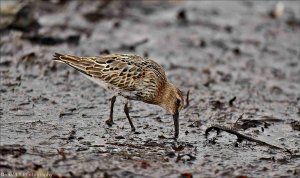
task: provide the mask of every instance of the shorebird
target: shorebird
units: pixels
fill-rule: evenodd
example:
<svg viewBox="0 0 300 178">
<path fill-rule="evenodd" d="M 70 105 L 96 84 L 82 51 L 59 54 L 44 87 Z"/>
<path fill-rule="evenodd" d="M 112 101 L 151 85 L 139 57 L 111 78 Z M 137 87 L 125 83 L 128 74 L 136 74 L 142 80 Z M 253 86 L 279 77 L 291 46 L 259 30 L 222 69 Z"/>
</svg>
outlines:
<svg viewBox="0 0 300 178">
<path fill-rule="evenodd" d="M 110 112 L 109 118 L 106 122 L 110 127 L 113 123 L 113 110 L 117 95 L 126 98 L 126 102 L 124 106 L 124 111 L 131 127 L 132 132 L 136 130 L 129 115 L 128 100 L 136 100 L 160 106 L 173 116 L 175 131 L 175 138 L 178 138 L 179 132 L 179 112 L 184 106 L 183 94 L 176 86 L 168 82 L 165 72 L 162 66 L 150 59 L 131 54 L 111 54 L 94 57 L 80 57 L 72 55 L 66 55 L 55 53 L 53 57 L 53 60 L 64 63 L 74 68 L 84 74 L 86 77 L 95 82 L 104 88 L 113 92 L 114 94 L 111 99 Z"/>
</svg>

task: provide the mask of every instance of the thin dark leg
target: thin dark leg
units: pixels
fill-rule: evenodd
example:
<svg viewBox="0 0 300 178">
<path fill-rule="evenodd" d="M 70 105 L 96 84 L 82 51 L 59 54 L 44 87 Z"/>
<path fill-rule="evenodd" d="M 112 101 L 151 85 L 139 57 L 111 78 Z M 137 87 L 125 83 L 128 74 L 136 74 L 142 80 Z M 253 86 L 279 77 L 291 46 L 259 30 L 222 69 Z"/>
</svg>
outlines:
<svg viewBox="0 0 300 178">
<path fill-rule="evenodd" d="M 114 104 L 116 100 L 116 96 L 113 96 L 111 99 L 110 115 L 109 119 L 106 121 L 106 124 L 110 126 L 112 126 L 113 122 L 113 112 Z"/>
<path fill-rule="evenodd" d="M 126 102 L 124 106 L 124 111 L 128 120 L 130 124 L 132 132 L 133 131 L 135 131 L 135 128 L 133 124 L 129 115 L 129 113 L 128 102 Z"/>
</svg>

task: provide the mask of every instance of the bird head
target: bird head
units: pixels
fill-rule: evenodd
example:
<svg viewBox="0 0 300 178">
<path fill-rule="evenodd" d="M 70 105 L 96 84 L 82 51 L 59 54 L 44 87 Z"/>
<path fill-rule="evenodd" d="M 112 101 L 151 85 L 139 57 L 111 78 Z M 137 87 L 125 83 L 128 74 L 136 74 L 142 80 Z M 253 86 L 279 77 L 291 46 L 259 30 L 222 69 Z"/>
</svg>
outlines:
<svg viewBox="0 0 300 178">
<path fill-rule="evenodd" d="M 173 84 L 167 83 L 163 88 L 162 92 L 160 96 L 161 97 L 160 100 L 161 101 L 159 105 L 165 109 L 171 114 L 173 115 L 174 124 L 175 128 L 175 138 L 177 138 L 179 134 L 179 112 L 184 108 L 184 104 L 183 93 L 175 86 Z"/>
</svg>

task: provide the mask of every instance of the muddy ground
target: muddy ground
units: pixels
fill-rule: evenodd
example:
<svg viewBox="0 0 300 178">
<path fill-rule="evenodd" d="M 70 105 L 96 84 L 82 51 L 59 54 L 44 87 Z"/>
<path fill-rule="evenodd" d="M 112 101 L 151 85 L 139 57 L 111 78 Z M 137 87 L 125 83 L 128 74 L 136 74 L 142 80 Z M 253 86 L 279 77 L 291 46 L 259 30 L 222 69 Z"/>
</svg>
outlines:
<svg viewBox="0 0 300 178">
<path fill-rule="evenodd" d="M 1 86 L 1 142 L 0 169 L 1 177 L 10 177 L 14 172 L 26 176 L 51 174 L 55 177 L 61 176 L 68 177 L 222 177 L 300 177 L 300 9 L 300 3 L 295 1 L 284 1 L 284 13 L 270 16 L 270 12 L 277 3 L 273 1 L 222 1 L 216 2 L 200 1 L 70 1 L 57 0 L 49 2 L 45 1 L 24 2 L 21 6 L 12 1 L 1 1 L 2 14 L 7 5 L 11 5 L 15 8 L 10 15 L 6 14 L 7 22 L 1 24 Z M 117 98 L 115 110 L 115 125 L 108 127 L 105 123 L 109 113 L 109 100 L 112 95 L 66 65 L 54 63 L 51 59 L 54 52 L 87 56 L 94 56 L 104 53 L 132 53 L 150 57 L 163 65 L 170 81 L 177 85 L 186 93 L 190 89 L 190 106 L 180 113 L 180 135 L 178 140 L 166 139 L 174 134 L 172 117 L 159 107 L 137 102 L 131 102 L 131 113 L 137 132 L 133 133 L 123 111 L 123 98 Z M 292 154 L 253 142 L 247 141 L 237 144 L 236 136 L 222 131 L 218 137 L 213 131 L 207 140 L 204 135 L 206 128 L 215 124 L 229 127 L 238 132 L 283 148 L 289 149 Z"/>
</svg>

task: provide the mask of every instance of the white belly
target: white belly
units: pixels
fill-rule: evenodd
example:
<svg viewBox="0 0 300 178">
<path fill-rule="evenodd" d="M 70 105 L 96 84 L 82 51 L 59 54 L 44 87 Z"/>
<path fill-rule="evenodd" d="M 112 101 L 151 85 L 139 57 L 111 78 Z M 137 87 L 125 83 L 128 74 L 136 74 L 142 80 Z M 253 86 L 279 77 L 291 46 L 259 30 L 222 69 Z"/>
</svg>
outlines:
<svg viewBox="0 0 300 178">
<path fill-rule="evenodd" d="M 110 88 L 109 85 L 110 84 L 108 84 L 102 80 L 98 79 L 85 75 L 86 77 L 96 83 L 102 87 L 106 89 Z"/>
</svg>

